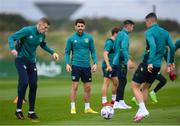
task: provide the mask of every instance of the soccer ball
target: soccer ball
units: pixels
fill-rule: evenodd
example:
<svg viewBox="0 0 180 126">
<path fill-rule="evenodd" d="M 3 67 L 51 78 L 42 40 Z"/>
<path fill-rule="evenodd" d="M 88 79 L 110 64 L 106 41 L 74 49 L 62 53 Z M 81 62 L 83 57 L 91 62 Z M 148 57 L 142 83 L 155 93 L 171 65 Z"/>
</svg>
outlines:
<svg viewBox="0 0 180 126">
<path fill-rule="evenodd" d="M 109 106 L 104 106 L 101 110 L 101 116 L 105 119 L 111 119 L 112 118 L 114 114 L 114 110 L 113 107 Z"/>
</svg>

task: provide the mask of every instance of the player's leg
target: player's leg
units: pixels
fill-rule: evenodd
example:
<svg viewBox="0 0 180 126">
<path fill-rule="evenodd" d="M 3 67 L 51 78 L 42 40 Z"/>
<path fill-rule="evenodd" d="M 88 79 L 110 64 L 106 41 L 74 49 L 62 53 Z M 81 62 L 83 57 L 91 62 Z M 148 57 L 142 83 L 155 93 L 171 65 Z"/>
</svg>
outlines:
<svg viewBox="0 0 180 126">
<path fill-rule="evenodd" d="M 110 80 L 110 79 L 106 77 L 105 76 L 103 80 L 102 91 L 102 106 L 105 106 L 110 105 L 108 101 L 107 100 L 107 90 L 109 86 Z"/>
<path fill-rule="evenodd" d="M 149 113 L 147 109 L 146 108 L 144 100 L 142 91 L 141 90 L 141 84 L 143 84 L 146 80 L 148 76 L 146 75 L 148 75 L 147 70 L 147 65 L 142 63 L 138 66 L 138 67 L 134 74 L 131 85 L 131 88 L 136 99 L 138 103 L 139 108 L 136 114 L 135 113 L 134 121 L 138 121 L 142 120 L 145 116 L 149 115 Z"/>
<path fill-rule="evenodd" d="M 29 67 L 28 65 L 28 69 L 29 85 L 29 107 L 28 118 L 35 120 L 39 118 L 38 117 L 36 113 L 35 112 L 35 103 L 36 99 L 37 85 L 37 71 L 36 64 L 34 63 L 30 63 Z"/>
<path fill-rule="evenodd" d="M 149 113 L 145 105 L 143 94 L 141 90 L 140 84 L 134 81 L 132 81 L 131 86 L 132 90 L 137 101 L 139 106 L 139 108 L 136 114 L 135 113 L 134 121 L 139 122 L 137 121 L 141 121 L 144 117 L 149 115 Z"/>
<path fill-rule="evenodd" d="M 112 77 L 112 72 L 108 71 L 107 72 L 105 67 L 102 68 L 103 74 L 104 79 L 103 77 L 102 93 L 102 106 L 106 106 L 110 105 L 110 106 L 112 105 L 108 102 L 107 97 L 107 91 L 109 86 L 111 75 Z"/>
<path fill-rule="evenodd" d="M 81 68 L 81 72 L 82 70 L 81 75 L 81 79 L 84 84 L 83 83 L 84 90 L 84 94 L 85 108 L 84 112 L 87 113 L 93 113 L 91 114 L 95 113 L 99 113 L 95 111 L 90 107 L 90 103 L 91 89 L 91 84 L 92 80 L 91 69 L 90 67 L 86 68 Z"/>
<path fill-rule="evenodd" d="M 117 88 L 117 95 L 116 100 L 114 106 L 115 110 L 116 108 L 119 109 L 131 109 L 132 107 L 127 105 L 124 100 L 124 95 L 125 87 L 127 83 L 127 77 L 126 79 L 127 73 L 127 66 L 123 64 L 121 64 L 118 72 L 118 78 L 119 84 Z M 119 102 L 119 103 L 116 102 L 120 101 Z"/>
<path fill-rule="evenodd" d="M 160 81 L 159 82 L 155 88 L 154 89 L 155 94 L 156 93 L 163 87 L 164 87 L 167 82 L 167 79 L 161 74 L 159 74 L 156 79 Z"/>
<path fill-rule="evenodd" d="M 70 95 L 71 105 L 71 112 L 69 113 L 74 114 L 76 114 L 76 109 L 75 104 L 78 87 L 78 84 L 80 76 L 80 68 L 76 66 L 72 66 L 72 70 L 71 75 L 72 82 Z"/>
<path fill-rule="evenodd" d="M 166 78 L 160 73 L 156 76 L 156 78 L 159 82 L 153 90 L 149 93 L 150 95 L 151 100 L 155 103 L 157 103 L 158 102 L 156 94 L 162 87 L 164 87 L 167 82 Z"/>
<path fill-rule="evenodd" d="M 148 83 L 144 83 L 141 89 L 141 91 L 143 95 L 144 102 L 147 102 L 148 98 L 148 94 L 150 86 L 150 84 Z"/>
<path fill-rule="evenodd" d="M 114 76 L 111 78 L 112 82 L 112 99 L 111 104 L 115 104 L 114 103 L 116 99 L 116 95 L 118 84 L 118 77 L 116 76 Z"/>
<path fill-rule="evenodd" d="M 23 112 L 22 114 L 22 109 L 23 99 L 25 96 L 26 89 L 28 84 L 28 80 L 27 67 L 23 61 L 22 59 L 18 58 L 16 58 L 15 61 L 16 68 L 18 73 L 18 98 L 17 105 L 17 109 L 15 114 L 18 119 L 24 119 Z"/>
</svg>

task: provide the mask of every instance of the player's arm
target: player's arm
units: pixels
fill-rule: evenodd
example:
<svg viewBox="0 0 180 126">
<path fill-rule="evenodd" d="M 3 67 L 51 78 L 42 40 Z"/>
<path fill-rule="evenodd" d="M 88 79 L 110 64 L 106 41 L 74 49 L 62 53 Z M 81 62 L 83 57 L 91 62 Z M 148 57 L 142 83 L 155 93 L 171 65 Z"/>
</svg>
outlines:
<svg viewBox="0 0 180 126">
<path fill-rule="evenodd" d="M 92 67 L 92 71 L 95 72 L 97 68 L 97 63 L 98 61 L 96 52 L 94 44 L 94 41 L 92 37 L 90 40 L 90 50 L 93 61 L 94 65 Z"/>
<path fill-rule="evenodd" d="M 176 41 L 175 46 L 175 51 L 180 48 L 180 39 Z"/>
<path fill-rule="evenodd" d="M 108 41 L 105 43 L 104 50 L 104 52 L 103 57 L 104 55 L 104 60 L 106 64 L 107 67 L 106 68 L 107 71 L 112 71 L 112 68 L 109 62 L 109 57 L 108 57 L 110 50 L 112 47 L 111 43 Z"/>
<path fill-rule="evenodd" d="M 115 41 L 114 45 L 114 49 L 115 51 L 113 61 L 113 65 L 118 65 L 120 61 L 119 62 L 120 56 L 120 45 L 121 47 L 120 43 L 121 39 L 120 41 L 121 35 L 118 34 L 118 35 Z"/>
<path fill-rule="evenodd" d="M 153 64 L 153 58 L 155 57 L 156 51 L 156 46 L 154 38 L 151 33 L 146 32 L 145 35 L 145 37 L 150 47 L 149 57 L 147 61 L 148 65 L 148 71 L 151 72 L 152 72 L 153 66 L 152 62 Z"/>
<path fill-rule="evenodd" d="M 50 53 L 55 60 L 59 60 L 59 56 L 53 49 L 49 47 L 45 41 L 43 41 L 42 43 L 41 41 L 40 47 L 46 51 L 46 52 Z"/>
<path fill-rule="evenodd" d="M 65 52 L 65 56 L 66 68 L 67 72 L 73 71 L 72 70 L 70 63 L 70 56 L 72 48 L 71 41 L 71 40 L 69 37 L 66 43 Z"/>
<path fill-rule="evenodd" d="M 11 52 L 11 54 L 15 55 L 16 57 L 18 53 L 17 52 L 15 48 L 14 41 L 20 40 L 22 38 L 28 35 L 29 33 L 28 29 L 26 28 L 27 27 L 23 28 L 16 32 L 12 34 L 8 37 L 8 41 Z"/>
<path fill-rule="evenodd" d="M 129 54 L 128 50 L 129 46 L 129 41 L 128 37 L 124 37 L 121 44 L 122 50 L 122 54 L 124 58 L 125 63 L 127 63 L 129 58 Z"/>
<path fill-rule="evenodd" d="M 174 62 L 175 49 L 175 45 L 173 43 L 172 39 L 170 35 L 168 35 L 167 44 L 170 50 L 169 49 L 168 55 L 168 59 L 167 64 L 168 62 L 168 67 L 170 67 L 171 70 L 172 69 L 175 67 Z M 169 68 L 168 68 L 168 69 L 169 69 Z"/>
<path fill-rule="evenodd" d="M 135 62 L 134 64 L 133 59 L 131 55 L 129 55 L 129 58 L 127 66 L 128 66 L 128 69 L 134 69 L 135 67 Z"/>
</svg>

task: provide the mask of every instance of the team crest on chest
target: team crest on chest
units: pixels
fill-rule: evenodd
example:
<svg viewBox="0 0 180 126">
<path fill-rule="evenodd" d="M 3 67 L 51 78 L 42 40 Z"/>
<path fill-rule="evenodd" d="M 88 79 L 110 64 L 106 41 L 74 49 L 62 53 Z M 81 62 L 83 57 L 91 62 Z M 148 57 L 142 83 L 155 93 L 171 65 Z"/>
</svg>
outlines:
<svg viewBox="0 0 180 126">
<path fill-rule="evenodd" d="M 39 41 L 42 42 L 43 40 L 43 38 L 39 38 Z"/>
<path fill-rule="evenodd" d="M 72 42 L 76 43 L 79 41 L 75 40 Z"/>
<path fill-rule="evenodd" d="M 34 37 L 31 35 L 28 37 L 31 39 Z"/>
<path fill-rule="evenodd" d="M 88 43 L 89 41 L 88 37 L 87 39 L 86 37 L 84 40 L 85 43 Z"/>
</svg>

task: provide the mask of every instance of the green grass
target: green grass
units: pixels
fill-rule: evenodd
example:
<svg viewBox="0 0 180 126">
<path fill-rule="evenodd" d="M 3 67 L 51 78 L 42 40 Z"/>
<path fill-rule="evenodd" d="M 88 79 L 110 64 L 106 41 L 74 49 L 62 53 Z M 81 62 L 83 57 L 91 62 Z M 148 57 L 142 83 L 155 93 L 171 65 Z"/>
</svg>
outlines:
<svg viewBox="0 0 180 126">
<path fill-rule="evenodd" d="M 16 89 L 17 85 L 16 78 L 2 78 L 0 81 L 0 124 L 3 125 L 9 124 L 7 125 L 136 125 L 132 119 L 137 110 L 137 106 L 136 106 L 130 102 L 131 96 L 132 98 L 132 93 L 130 89 L 130 80 L 128 83 L 125 94 L 125 99 L 127 103 L 133 106 L 133 109 L 129 110 L 116 110 L 114 117 L 110 120 L 106 120 L 101 117 L 100 114 L 91 114 L 93 115 L 83 113 L 84 109 L 83 95 L 83 91 L 82 84 L 80 84 L 78 92 L 76 107 L 77 107 L 77 115 L 70 115 L 70 103 L 69 96 L 71 84 L 69 77 L 61 77 L 59 78 L 39 78 L 39 82 L 36 103 L 36 111 L 40 118 L 40 122 L 31 122 L 30 120 L 26 119 L 22 121 L 15 118 L 14 114 L 16 107 L 12 102 L 16 95 Z M 150 113 L 150 117 L 146 118 L 139 124 L 146 125 L 180 125 L 180 102 L 179 98 L 180 84 L 179 86 L 180 80 L 175 81 L 177 82 L 172 82 L 168 81 L 167 85 L 158 93 L 158 100 L 159 100 L 158 104 L 152 104 L 151 101 L 148 101 L 147 107 Z M 100 112 L 101 108 L 101 93 L 102 77 L 97 74 L 94 78 L 92 86 L 92 91 L 91 104 L 92 108 Z M 24 103 L 23 107 L 24 114 L 27 118 L 28 103 Z M 110 99 L 110 91 L 109 94 Z"/>
</svg>

